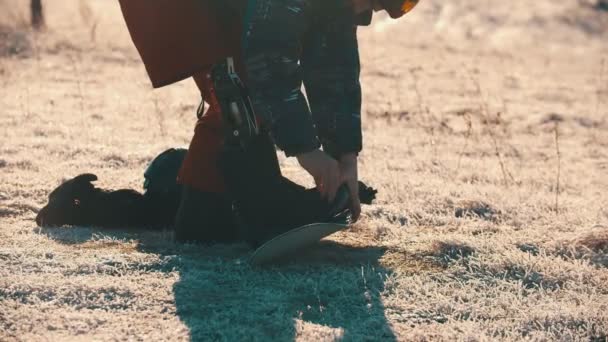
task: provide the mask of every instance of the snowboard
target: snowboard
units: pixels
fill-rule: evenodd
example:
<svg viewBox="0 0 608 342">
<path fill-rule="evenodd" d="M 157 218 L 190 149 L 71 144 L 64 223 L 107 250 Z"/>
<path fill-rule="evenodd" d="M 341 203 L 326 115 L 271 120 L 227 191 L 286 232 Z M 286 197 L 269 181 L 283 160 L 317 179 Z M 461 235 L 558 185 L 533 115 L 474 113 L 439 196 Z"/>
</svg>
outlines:
<svg viewBox="0 0 608 342">
<path fill-rule="evenodd" d="M 318 242 L 322 239 L 331 235 L 348 227 L 348 223 L 338 222 L 340 223 L 314 223 L 295 228 L 280 235 L 268 241 L 256 249 L 250 259 L 251 266 L 261 266 L 292 259 L 305 249 Z"/>
</svg>

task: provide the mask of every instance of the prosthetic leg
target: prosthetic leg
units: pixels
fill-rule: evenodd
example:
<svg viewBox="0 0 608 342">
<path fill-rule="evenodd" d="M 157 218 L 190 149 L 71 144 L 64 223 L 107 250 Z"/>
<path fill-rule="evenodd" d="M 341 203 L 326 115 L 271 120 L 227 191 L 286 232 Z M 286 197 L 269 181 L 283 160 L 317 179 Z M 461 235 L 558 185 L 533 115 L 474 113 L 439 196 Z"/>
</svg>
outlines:
<svg viewBox="0 0 608 342">
<path fill-rule="evenodd" d="M 202 72 L 194 77 L 196 84 L 201 91 L 204 101 L 210 104 L 206 113 L 199 112 L 199 117 L 189 149 L 178 175 L 178 182 L 183 186 L 181 201 L 175 220 L 175 237 L 178 242 L 190 242 L 207 244 L 216 243 L 233 243 L 239 240 L 238 228 L 232 210 L 232 202 L 227 196 L 224 183 L 224 178 L 216 165 L 223 147 L 224 137 L 221 109 L 215 98 L 212 83 L 209 72 Z"/>
<path fill-rule="evenodd" d="M 225 182 L 227 192 L 234 203 L 237 219 L 241 222 L 244 239 L 255 246 L 292 229 L 315 222 L 330 222 L 338 215 L 344 213 L 349 202 L 349 196 L 346 186 L 341 188 L 334 203 L 327 203 L 315 189 L 308 190 L 282 176 L 274 145 L 268 132 L 259 126 L 246 89 L 235 72 L 233 61 L 229 58 L 225 63 L 218 64 L 212 71 L 212 76 L 217 99 L 222 110 L 225 127 L 225 139 L 219 163 Z"/>
</svg>

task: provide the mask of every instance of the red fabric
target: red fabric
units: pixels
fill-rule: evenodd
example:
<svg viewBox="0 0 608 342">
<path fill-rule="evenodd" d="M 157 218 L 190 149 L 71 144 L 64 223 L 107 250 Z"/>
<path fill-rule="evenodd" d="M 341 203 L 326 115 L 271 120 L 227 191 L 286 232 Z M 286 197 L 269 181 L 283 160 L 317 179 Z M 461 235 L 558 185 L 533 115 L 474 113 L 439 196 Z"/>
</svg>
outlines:
<svg viewBox="0 0 608 342">
<path fill-rule="evenodd" d="M 199 73 L 193 77 L 202 94 L 204 99 L 210 106 L 206 113 L 197 121 L 193 138 L 192 138 L 188 152 L 180 170 L 178 177 L 178 183 L 190 186 L 200 191 L 218 193 L 225 193 L 225 188 L 224 179 L 218 167 L 217 162 L 223 145 L 224 135 L 222 125 L 222 117 L 220 107 L 214 94 L 211 80 L 208 73 Z"/>
<path fill-rule="evenodd" d="M 144 63 L 151 81 L 155 88 L 164 86 L 185 79 L 203 71 L 211 65 L 228 56 L 238 54 L 240 42 L 241 28 L 240 19 L 236 16 L 231 18 L 233 22 L 223 23 L 218 22 L 220 17 L 209 0 L 120 0 L 121 9 L 132 39 Z"/>
<path fill-rule="evenodd" d="M 224 135 L 221 109 L 214 91 L 213 83 L 209 73 L 209 68 L 206 69 L 194 75 L 193 78 L 201 93 L 202 97 L 209 106 L 207 111 L 202 118 L 198 120 L 195 129 L 194 135 L 191 141 L 189 149 L 178 176 L 178 183 L 190 186 L 200 191 L 219 193 L 226 193 L 224 179 L 218 167 L 217 162 L 220 154 L 223 147 Z M 242 79 L 246 81 L 244 66 L 238 53 L 235 58 L 235 65 L 237 72 Z"/>
</svg>

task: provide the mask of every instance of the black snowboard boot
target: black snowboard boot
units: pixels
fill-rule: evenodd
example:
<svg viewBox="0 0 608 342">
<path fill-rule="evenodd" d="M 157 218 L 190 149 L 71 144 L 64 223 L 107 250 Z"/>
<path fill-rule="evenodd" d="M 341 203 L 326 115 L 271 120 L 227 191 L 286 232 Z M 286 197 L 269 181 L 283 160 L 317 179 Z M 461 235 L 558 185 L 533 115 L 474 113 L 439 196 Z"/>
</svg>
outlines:
<svg viewBox="0 0 608 342">
<path fill-rule="evenodd" d="M 232 203 L 226 198 L 219 194 L 205 192 L 199 191 L 191 187 L 183 186 L 181 201 L 175 220 L 175 235 L 176 241 L 185 243 L 188 242 L 205 244 L 222 243 L 233 243 L 238 241 L 238 233 L 232 209 Z"/>
</svg>

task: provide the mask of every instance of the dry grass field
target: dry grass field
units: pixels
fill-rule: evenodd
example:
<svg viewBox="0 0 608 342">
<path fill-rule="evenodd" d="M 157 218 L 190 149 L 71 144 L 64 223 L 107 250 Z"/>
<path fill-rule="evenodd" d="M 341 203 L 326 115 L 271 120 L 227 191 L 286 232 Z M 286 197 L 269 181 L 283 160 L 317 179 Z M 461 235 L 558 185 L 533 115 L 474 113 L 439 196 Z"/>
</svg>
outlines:
<svg viewBox="0 0 608 342">
<path fill-rule="evenodd" d="M 50 191 L 63 180 L 87 171 L 98 174 L 102 188 L 141 187 L 146 164 L 164 148 L 188 145 L 200 96 L 190 80 L 153 92 L 115 1 L 76 0 L 46 1 L 46 29 L 36 34 L 27 28 L 27 0 L 0 0 L 0 341 L 111 341 L 115 340 L 278 341 L 390 341 L 467 340 L 607 341 L 608 332 L 608 14 L 598 0 L 425 1 L 409 17 L 396 23 L 378 15 L 373 26 L 360 31 L 363 71 L 365 149 L 361 157 L 361 178 L 380 190 L 378 203 L 364 210 L 363 219 L 349 230 L 335 235 L 292 262 L 258 270 L 247 265 L 247 246 L 200 247 L 172 243 L 172 233 L 138 233 L 127 229 L 104 231 L 89 227 L 37 228 L 33 219 Z M 303 183 L 312 183 L 293 160 L 280 159 L 285 173 Z"/>
</svg>

